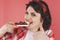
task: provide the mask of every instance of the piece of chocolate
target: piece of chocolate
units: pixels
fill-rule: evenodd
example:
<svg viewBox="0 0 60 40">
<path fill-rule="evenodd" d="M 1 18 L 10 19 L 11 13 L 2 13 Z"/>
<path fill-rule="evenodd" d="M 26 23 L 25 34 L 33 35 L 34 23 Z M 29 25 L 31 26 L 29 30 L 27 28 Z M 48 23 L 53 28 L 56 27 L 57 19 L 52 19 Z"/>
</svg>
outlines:
<svg viewBox="0 0 60 40">
<path fill-rule="evenodd" d="M 25 22 L 20 22 L 18 23 L 14 23 L 17 25 L 29 25 Z"/>
<path fill-rule="evenodd" d="M 30 25 L 28 23 L 20 21 L 19 23 L 15 23 L 16 26 L 19 27 L 28 27 Z"/>
<path fill-rule="evenodd" d="M 27 25 L 27 23 L 25 22 L 19 22 L 19 24 L 23 25 Z"/>
</svg>

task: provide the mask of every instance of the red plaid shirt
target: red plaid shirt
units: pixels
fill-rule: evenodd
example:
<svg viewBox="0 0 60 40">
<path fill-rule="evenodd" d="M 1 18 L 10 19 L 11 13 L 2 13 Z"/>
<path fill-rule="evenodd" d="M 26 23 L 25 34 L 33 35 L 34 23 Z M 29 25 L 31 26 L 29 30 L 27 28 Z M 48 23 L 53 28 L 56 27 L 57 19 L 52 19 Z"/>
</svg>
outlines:
<svg viewBox="0 0 60 40">
<path fill-rule="evenodd" d="M 15 39 L 15 40 L 20 40 L 21 38 L 26 35 L 27 32 L 27 30 L 23 30 L 21 28 L 18 28 L 18 30 L 17 29 L 14 30 L 14 33 L 11 34 L 11 33 L 8 33 L 4 35 L 2 38 L 0 38 L 0 40 L 14 40 Z M 46 34 L 48 35 L 49 38 L 50 38 L 50 40 L 54 40 L 54 35 L 53 32 L 51 30 L 46 31 Z M 26 28 L 25 28 L 26 29 Z M 16 38 L 16 39 L 15 38 Z"/>
</svg>

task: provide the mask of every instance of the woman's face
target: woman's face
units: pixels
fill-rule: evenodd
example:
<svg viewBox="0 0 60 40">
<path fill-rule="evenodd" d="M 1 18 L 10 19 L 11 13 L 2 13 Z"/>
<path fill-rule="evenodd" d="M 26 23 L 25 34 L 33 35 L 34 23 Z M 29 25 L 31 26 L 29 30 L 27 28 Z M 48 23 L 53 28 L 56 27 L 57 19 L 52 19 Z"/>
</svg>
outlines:
<svg viewBox="0 0 60 40">
<path fill-rule="evenodd" d="M 40 25 L 41 27 L 42 23 L 41 25 L 42 22 L 41 19 L 41 15 L 34 10 L 32 6 L 29 6 L 26 11 L 25 17 L 25 21 L 30 23 L 28 29 L 29 27 L 29 29 L 34 31 L 38 29 Z"/>
</svg>

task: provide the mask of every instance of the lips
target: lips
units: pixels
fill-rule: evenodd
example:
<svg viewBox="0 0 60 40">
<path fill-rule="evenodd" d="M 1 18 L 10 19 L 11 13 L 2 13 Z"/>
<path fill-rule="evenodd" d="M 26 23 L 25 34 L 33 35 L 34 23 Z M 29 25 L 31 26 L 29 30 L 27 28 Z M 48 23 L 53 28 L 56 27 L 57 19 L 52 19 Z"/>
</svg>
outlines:
<svg viewBox="0 0 60 40">
<path fill-rule="evenodd" d="M 32 23 L 34 22 L 30 22 L 30 26 Z"/>
</svg>

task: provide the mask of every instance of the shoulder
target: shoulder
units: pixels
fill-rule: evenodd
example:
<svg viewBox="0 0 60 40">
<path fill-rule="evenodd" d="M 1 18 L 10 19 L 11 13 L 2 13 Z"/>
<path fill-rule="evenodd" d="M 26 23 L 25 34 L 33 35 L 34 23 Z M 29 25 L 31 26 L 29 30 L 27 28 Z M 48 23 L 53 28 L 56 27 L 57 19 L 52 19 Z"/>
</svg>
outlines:
<svg viewBox="0 0 60 40">
<path fill-rule="evenodd" d="M 50 39 L 50 40 L 54 40 L 54 34 L 52 30 L 47 30 L 46 33 Z"/>
</svg>

